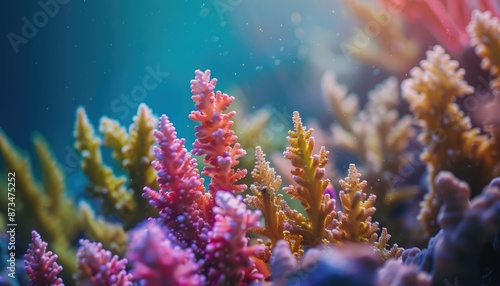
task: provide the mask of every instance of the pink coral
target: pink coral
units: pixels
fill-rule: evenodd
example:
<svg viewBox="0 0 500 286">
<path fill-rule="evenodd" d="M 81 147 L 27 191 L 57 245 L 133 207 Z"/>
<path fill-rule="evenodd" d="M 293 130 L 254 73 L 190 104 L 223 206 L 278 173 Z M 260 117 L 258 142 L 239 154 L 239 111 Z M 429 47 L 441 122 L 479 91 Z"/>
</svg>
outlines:
<svg viewBox="0 0 500 286">
<path fill-rule="evenodd" d="M 194 254 L 188 249 L 182 249 L 174 244 L 167 238 L 166 231 L 158 224 L 156 220 L 151 220 L 130 234 L 130 244 L 127 252 L 127 256 L 133 263 L 133 267 L 132 272 L 135 278 L 144 286 L 159 286 L 163 285 L 182 286 L 189 286 L 204 285 L 205 279 L 196 273 L 199 267 L 195 262 Z"/>
<path fill-rule="evenodd" d="M 466 31 L 466 27 L 470 20 L 473 9 L 479 9 L 482 11 L 490 11 L 495 14 L 500 15 L 499 5 L 493 0 L 477 0 L 475 1 L 463 0 L 380 0 L 386 7 L 399 7 L 397 10 L 401 9 L 406 21 L 413 23 L 417 22 L 423 24 L 436 40 L 450 52 L 456 54 L 469 45 L 469 37 Z"/>
<path fill-rule="evenodd" d="M 84 286 L 96 285 L 103 286 L 132 286 L 132 275 L 126 272 L 125 269 L 128 262 L 127 259 L 119 259 L 118 255 L 113 255 L 110 251 L 103 249 L 102 243 L 91 242 L 85 239 L 80 239 L 80 247 L 77 254 L 78 273 L 77 274 L 77 285 Z"/>
<path fill-rule="evenodd" d="M 209 227 L 202 217 L 203 215 L 197 207 L 196 200 L 204 195 L 203 179 L 199 175 L 196 162 L 187 151 L 184 144 L 185 139 L 178 139 L 175 129 L 167 116 L 163 115 L 159 120 L 158 127 L 154 132 L 158 145 L 154 150 L 157 159 L 152 164 L 157 172 L 157 181 L 160 187 L 158 192 L 145 186 L 143 196 L 149 200 L 150 204 L 159 209 L 161 218 L 163 223 L 172 233 L 175 237 L 174 239 L 184 248 L 190 247 L 196 249 L 202 249 L 204 244 L 200 237 L 203 231 Z"/>
<path fill-rule="evenodd" d="M 28 250 L 24 257 L 25 259 L 24 263 L 26 272 L 30 278 L 28 285 L 64 285 L 61 278 L 58 277 L 58 273 L 62 271 L 62 267 L 58 265 L 56 261 L 58 256 L 50 251 L 47 252 L 47 243 L 43 241 L 40 236 L 36 231 L 32 231 L 31 235 L 32 237 L 32 241 L 29 245 Z"/>
<path fill-rule="evenodd" d="M 247 172 L 243 169 L 232 169 L 239 164 L 238 159 L 246 154 L 245 150 L 237 142 L 237 137 L 232 129 L 234 123 L 230 119 L 235 115 L 235 111 L 224 113 L 235 98 L 219 91 L 213 93 L 218 79 L 210 79 L 210 70 L 203 71 L 195 70 L 195 78 L 191 82 L 192 99 L 196 104 L 195 106 L 197 110 L 191 112 L 189 118 L 200 123 L 196 128 L 196 140 L 193 144 L 193 153 L 196 155 L 205 155 L 204 162 L 208 165 L 204 167 L 202 174 L 212 178 L 208 189 L 215 200 L 215 193 L 220 190 L 235 193 L 245 190 L 247 187 L 243 184 L 234 184 L 245 176 Z"/>
<path fill-rule="evenodd" d="M 245 236 L 249 228 L 257 227 L 260 215 L 260 211 L 253 211 L 247 210 L 246 206 L 242 201 L 241 196 L 235 197 L 231 194 L 226 192 L 218 192 L 216 199 L 217 205 L 214 209 L 214 213 L 216 214 L 214 227 L 209 234 L 209 243 L 206 249 L 206 264 L 209 268 L 208 273 L 208 277 L 210 281 L 210 285 L 244 285 L 257 279 L 261 279 L 264 277 L 257 272 L 253 263 L 250 259 L 251 256 L 263 250 L 263 245 L 247 246 L 248 240 Z"/>
</svg>

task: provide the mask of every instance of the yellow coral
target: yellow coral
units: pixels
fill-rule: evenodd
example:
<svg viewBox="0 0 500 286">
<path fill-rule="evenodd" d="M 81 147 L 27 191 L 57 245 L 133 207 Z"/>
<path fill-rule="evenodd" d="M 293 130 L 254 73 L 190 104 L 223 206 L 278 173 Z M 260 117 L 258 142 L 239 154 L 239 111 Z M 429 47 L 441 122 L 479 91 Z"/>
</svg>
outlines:
<svg viewBox="0 0 500 286">
<path fill-rule="evenodd" d="M 277 193 L 281 185 L 281 177 L 276 175 L 274 169 L 269 167 L 270 163 L 265 160 L 265 155 L 259 145 L 257 147 L 255 152 L 256 162 L 255 167 L 251 174 L 255 182 L 251 185 L 250 189 L 253 195 L 247 195 L 245 202 L 261 210 L 265 221 L 265 227 L 261 227 L 252 230 L 271 239 L 272 245 L 277 241 L 283 238 L 285 214 L 281 209 L 281 203 L 283 195 Z"/>
<path fill-rule="evenodd" d="M 105 213 L 110 214 L 116 214 L 126 223 L 127 227 L 132 226 L 144 219 L 154 214 L 153 209 L 142 196 L 142 190 L 145 185 L 156 189 L 155 172 L 150 162 L 155 158 L 152 149 L 155 142 L 152 133 L 156 125 L 157 119 L 145 104 L 141 104 L 138 109 L 138 113 L 134 118 L 134 122 L 130 127 L 128 133 L 117 121 L 107 118 L 102 118 L 100 129 L 104 139 L 103 145 L 112 148 L 114 158 L 127 174 L 128 178 L 128 187 L 125 177 L 116 177 L 111 168 L 106 166 L 103 161 L 100 149 L 101 141 L 94 135 L 94 131 L 83 109 L 78 109 L 75 133 L 75 148 L 82 153 L 83 160 L 82 165 L 83 170 L 87 175 L 91 183 L 90 188 L 93 194 L 103 199 Z"/>
<path fill-rule="evenodd" d="M 420 66 L 411 70 L 411 77 L 402 83 L 403 95 L 410 104 L 410 108 L 418 119 L 423 129 L 418 139 L 425 146 L 420 158 L 427 164 L 430 189 L 421 205 L 421 210 L 419 216 L 429 234 L 435 234 L 438 230 L 436 219 L 440 205 L 437 199 L 434 181 L 438 173 L 443 170 L 448 170 L 466 180 L 474 190 L 480 190 L 494 177 L 500 175 L 498 147 L 498 143 L 489 136 L 481 135 L 481 131 L 477 128 L 472 128 L 469 118 L 465 116 L 454 102 L 457 97 L 472 93 L 474 89 L 463 80 L 465 71 L 459 68 L 458 62 L 451 60 L 442 47 L 437 46 L 432 50 L 427 52 L 427 59 L 422 61 Z"/>
<path fill-rule="evenodd" d="M 52 245 L 59 256 L 58 262 L 64 267 L 63 277 L 70 278 L 72 273 L 76 270 L 76 264 L 74 260 L 76 250 L 70 247 L 70 243 L 81 230 L 80 215 L 72 202 L 66 195 L 64 177 L 61 169 L 44 139 L 39 135 L 34 136 L 33 141 L 42 172 L 43 182 L 38 182 L 33 175 L 30 160 L 17 149 L 0 128 L 0 150 L 7 172 L 15 172 L 16 180 L 16 221 L 23 221 L 18 225 L 16 237 L 19 242 L 24 241 L 28 243 L 31 231 L 35 229 L 42 234 L 45 240 Z M 6 194 L 2 193 L 2 198 L 7 198 Z"/>
<path fill-rule="evenodd" d="M 335 229 L 332 233 L 334 241 L 368 242 L 373 243 L 377 240 L 378 222 L 372 223 L 372 216 L 376 211 L 374 204 L 376 199 L 376 195 L 370 195 L 367 199 L 367 194 L 362 191 L 368 183 L 365 180 L 361 181 L 360 178 L 361 175 L 356 168 L 354 164 L 350 164 L 348 174 L 345 180 L 341 180 L 340 184 L 343 190 L 339 192 L 339 197 L 344 210 L 338 212 L 338 219 L 334 220 Z"/>
<path fill-rule="evenodd" d="M 90 123 L 84 109 L 80 107 L 77 112 L 77 118 L 75 130 L 75 148 L 81 153 L 83 158 L 82 167 L 83 171 L 88 177 L 91 184 L 90 188 L 93 195 L 103 198 L 103 202 L 104 210 L 109 214 L 115 214 L 124 220 L 130 220 L 136 210 L 136 204 L 132 197 L 132 193 L 127 190 L 125 186 L 126 177 L 116 177 L 111 169 L 104 165 L 100 149 L 100 140 L 94 134 L 94 129 Z"/>
<path fill-rule="evenodd" d="M 293 116 L 294 130 L 289 132 L 288 140 L 290 144 L 284 153 L 285 158 L 289 159 L 295 169 L 291 171 L 296 185 L 292 185 L 283 189 L 294 198 L 299 199 L 304 207 L 308 215 L 307 218 L 290 209 L 285 209 L 286 215 L 291 218 L 294 223 L 294 230 L 290 233 L 302 235 L 305 245 L 316 245 L 322 243 L 325 236 L 325 229 L 331 222 L 335 215 L 334 210 L 335 206 L 333 201 L 328 194 L 324 195 L 324 192 L 330 181 L 327 179 L 323 179 L 325 172 L 324 168 L 328 161 L 328 152 L 323 146 L 320 150 L 319 154 L 313 154 L 314 144 L 314 137 L 311 136 L 313 131 L 312 129 L 307 130 L 305 126 L 303 126 L 298 112 L 294 112 Z"/>
<path fill-rule="evenodd" d="M 500 23 L 498 18 L 493 18 L 490 11 L 482 12 L 475 10 L 472 15 L 472 20 L 466 29 L 471 37 L 471 43 L 475 48 L 476 54 L 482 59 L 481 66 L 484 70 L 489 70 L 493 80 L 491 80 L 490 85 L 493 90 L 500 90 Z"/>
</svg>

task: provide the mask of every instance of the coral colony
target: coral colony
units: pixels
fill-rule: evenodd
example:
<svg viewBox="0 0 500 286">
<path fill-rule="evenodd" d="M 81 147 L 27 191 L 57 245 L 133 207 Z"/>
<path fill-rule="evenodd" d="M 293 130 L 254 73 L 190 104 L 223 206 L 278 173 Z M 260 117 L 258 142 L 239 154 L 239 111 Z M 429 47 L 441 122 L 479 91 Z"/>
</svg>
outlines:
<svg viewBox="0 0 500 286">
<path fill-rule="evenodd" d="M 333 146 L 357 154 L 360 164 L 349 164 L 346 177 L 337 184 L 331 181 L 329 151 L 318 143 L 323 133 L 305 127 L 298 111 L 292 114 L 293 129 L 287 134 L 288 146 L 276 164 L 284 179 L 271 166 L 262 147 L 255 147 L 255 164 L 250 173 L 238 161 L 246 154 L 233 130 L 233 97 L 215 90 L 217 81 L 208 71 L 196 71 L 190 87 L 195 108 L 188 117 L 196 123 L 193 147 L 190 152 L 166 115 L 156 118 L 147 106 L 141 103 L 133 123 L 128 130 L 112 119 L 102 118 L 98 136 L 82 108 L 78 110 L 75 128 L 75 148 L 81 156 L 83 172 L 88 176 L 90 199 L 76 205 L 65 191 L 64 176 L 42 137 L 37 135 L 34 141 L 43 176 L 42 183 L 33 178 L 29 159 L 16 149 L 4 133 L 0 133 L 0 150 L 8 170 L 17 173 L 18 215 L 27 219 L 18 230 L 18 240 L 29 245 L 24 260 L 25 275 L 21 275 L 21 284 L 34 285 L 231 285 L 500 285 L 500 177 L 500 129 L 498 117 L 500 78 L 500 22 L 489 13 L 475 11 L 466 30 L 469 35 L 451 40 L 444 46 L 454 51 L 468 39 L 482 61 L 480 66 L 491 75 L 490 87 L 494 95 L 483 129 L 474 127 L 456 102 L 457 97 L 477 92 L 464 79 L 465 70 L 440 46 L 435 46 L 402 83 L 402 94 L 419 126 L 418 139 L 422 145 L 421 160 L 426 164 L 428 181 L 418 217 L 422 227 L 415 227 L 428 235 L 423 249 L 412 247 L 410 237 L 398 235 L 396 241 L 407 249 L 389 243 L 391 232 L 406 232 L 409 227 L 389 220 L 391 208 L 410 197 L 407 193 L 377 179 L 397 173 L 400 161 L 417 131 L 408 115 L 400 116 L 395 108 L 399 98 L 397 81 L 391 78 L 372 92 L 365 108 L 360 110 L 358 101 L 336 82 L 333 74 L 326 74 L 323 83 L 325 97 L 339 121 L 333 125 Z M 105 163 L 100 148 L 109 148 L 122 171 L 120 176 Z"/>
</svg>

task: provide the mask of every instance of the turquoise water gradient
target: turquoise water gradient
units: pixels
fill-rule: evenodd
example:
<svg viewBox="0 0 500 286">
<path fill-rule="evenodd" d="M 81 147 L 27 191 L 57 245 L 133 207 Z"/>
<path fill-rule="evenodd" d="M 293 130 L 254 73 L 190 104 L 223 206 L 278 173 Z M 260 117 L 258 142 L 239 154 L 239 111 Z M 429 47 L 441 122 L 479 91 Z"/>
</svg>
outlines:
<svg viewBox="0 0 500 286">
<path fill-rule="evenodd" d="M 247 99 L 249 111 L 267 104 L 273 104 L 278 110 L 301 110 L 303 114 L 328 115 L 320 96 L 320 80 L 324 67 L 316 68 L 309 57 L 322 55 L 316 48 L 321 47 L 325 51 L 338 49 L 338 43 L 332 37 L 349 37 L 350 28 L 339 24 L 346 16 L 330 1 L 269 1 L 231 0 L 193 1 L 108 1 L 74 0 L 42 0 L 38 1 L 2 1 L 0 15 L 4 22 L 1 28 L 1 63 L 2 103 L 0 107 L 0 126 L 17 145 L 31 152 L 31 135 L 36 131 L 42 133 L 54 149 L 59 160 L 63 161 L 73 143 L 72 134 L 76 107 L 85 106 L 93 125 L 98 126 L 99 118 L 104 115 L 118 119 L 128 127 L 139 102 L 146 102 L 157 115 L 167 113 L 177 128 L 181 137 L 188 137 L 188 143 L 193 139 L 193 124 L 186 118 L 193 107 L 190 97 L 189 83 L 195 69 L 211 69 L 214 76 L 220 79 L 218 88 L 229 92 L 238 86 Z M 323 62 L 334 67 L 343 60 L 336 60 L 326 53 Z M 136 92 L 136 98 L 127 101 L 132 92 Z"/>
</svg>

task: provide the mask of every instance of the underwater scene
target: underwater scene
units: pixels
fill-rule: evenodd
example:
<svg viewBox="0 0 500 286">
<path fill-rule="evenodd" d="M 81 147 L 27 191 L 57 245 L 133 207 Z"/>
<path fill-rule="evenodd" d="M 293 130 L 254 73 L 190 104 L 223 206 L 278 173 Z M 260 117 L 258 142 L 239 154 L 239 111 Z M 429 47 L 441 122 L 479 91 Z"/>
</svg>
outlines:
<svg viewBox="0 0 500 286">
<path fill-rule="evenodd" d="M 344 286 L 500 286 L 500 0 L 275 0 L 143 1 L 41 0 L 37 1 L 3 1 L 0 13 L 3 20 L 1 48 L 3 93 L 0 114 L 0 285 L 201 286 L 337 285 Z"/>
</svg>

